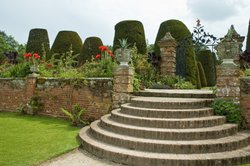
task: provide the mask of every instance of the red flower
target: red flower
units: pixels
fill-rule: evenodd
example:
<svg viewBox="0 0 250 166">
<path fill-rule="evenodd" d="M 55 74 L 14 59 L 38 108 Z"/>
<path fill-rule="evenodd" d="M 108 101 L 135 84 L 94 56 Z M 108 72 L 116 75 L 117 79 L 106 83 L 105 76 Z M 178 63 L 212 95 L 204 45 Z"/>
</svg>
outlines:
<svg viewBox="0 0 250 166">
<path fill-rule="evenodd" d="M 39 59 L 40 58 L 39 54 L 35 53 L 32 55 L 36 58 L 34 59 Z"/>
<path fill-rule="evenodd" d="M 101 52 L 109 50 L 108 49 L 108 47 L 106 46 L 99 46 L 99 50 L 100 48 Z"/>
<path fill-rule="evenodd" d="M 24 58 L 28 58 L 32 56 L 32 54 L 30 53 L 26 53 L 28 54 L 24 54 Z"/>
<path fill-rule="evenodd" d="M 98 59 L 102 58 L 101 57 L 100 53 L 99 55 L 98 53 L 95 58 Z"/>
</svg>

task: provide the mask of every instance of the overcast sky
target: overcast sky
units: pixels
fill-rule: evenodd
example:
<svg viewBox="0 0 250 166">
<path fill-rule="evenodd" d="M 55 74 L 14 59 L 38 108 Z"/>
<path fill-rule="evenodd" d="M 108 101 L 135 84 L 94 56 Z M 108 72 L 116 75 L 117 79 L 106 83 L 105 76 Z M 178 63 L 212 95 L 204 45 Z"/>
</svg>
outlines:
<svg viewBox="0 0 250 166">
<path fill-rule="evenodd" d="M 88 37 L 93 36 L 97 36 L 101 38 L 104 44 L 108 45 L 112 45 L 113 41 L 115 24 L 123 20 L 138 20 L 143 23 L 146 36 L 149 43 L 154 43 L 161 22 L 171 19 L 178 19 L 185 23 L 191 32 L 196 23 L 197 18 L 201 19 L 201 24 L 205 26 L 205 31 L 218 37 L 223 37 L 232 23 L 235 27 L 236 31 L 242 36 L 246 36 L 247 32 L 250 15 L 250 7 L 249 0 L 0 0 L 0 30 L 5 31 L 8 35 L 12 35 L 20 43 L 26 43 L 28 38 L 29 30 L 33 28 L 44 28 L 48 30 L 51 46 L 59 30 L 71 30 L 75 31 L 79 34 L 83 41 Z"/>
</svg>

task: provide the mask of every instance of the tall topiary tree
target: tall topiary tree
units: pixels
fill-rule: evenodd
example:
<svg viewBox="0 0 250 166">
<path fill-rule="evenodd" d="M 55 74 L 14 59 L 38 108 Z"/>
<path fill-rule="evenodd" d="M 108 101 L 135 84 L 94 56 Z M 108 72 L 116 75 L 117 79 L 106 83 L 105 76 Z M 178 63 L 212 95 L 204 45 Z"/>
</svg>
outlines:
<svg viewBox="0 0 250 166">
<path fill-rule="evenodd" d="M 80 53 L 82 45 L 82 41 L 80 37 L 77 32 L 71 31 L 60 31 L 57 35 L 53 44 L 50 52 L 50 56 L 51 56 L 55 53 L 59 53 L 57 54 L 59 55 L 55 56 L 56 59 L 60 57 L 60 54 L 64 53 L 68 51 L 69 51 L 70 47 L 72 46 L 73 55 L 78 54 Z"/>
<path fill-rule="evenodd" d="M 99 53 L 100 53 L 99 46 L 103 45 L 103 43 L 101 39 L 97 37 L 88 37 L 84 42 L 83 46 L 82 46 L 78 62 L 79 65 L 82 65 L 87 60 L 91 60 L 92 56 L 94 56 Z"/>
<path fill-rule="evenodd" d="M 199 72 L 201 85 L 202 87 L 206 87 L 207 86 L 207 82 L 205 73 L 202 65 L 201 62 L 200 63 L 198 60 L 197 65 Z"/>
<path fill-rule="evenodd" d="M 248 30 L 247 37 L 246 46 L 246 50 L 250 52 L 250 19 L 249 21 Z"/>
<path fill-rule="evenodd" d="M 35 28 L 30 30 L 27 44 L 26 48 L 26 52 L 30 52 L 42 54 L 43 53 L 43 49 L 47 52 L 45 53 L 49 53 L 50 49 L 50 45 L 49 40 L 48 33 L 46 29 Z"/>
<path fill-rule="evenodd" d="M 154 50 L 157 56 L 160 56 L 160 49 L 158 45 L 158 41 L 162 39 L 166 33 L 166 32 L 170 32 L 172 36 L 177 40 L 178 46 L 176 52 L 176 74 L 181 76 L 185 78 L 189 81 L 196 85 L 197 81 L 197 66 L 195 56 L 195 50 L 192 43 L 191 33 L 188 29 L 185 24 L 178 20 L 167 20 L 161 24 L 155 41 Z"/>
<path fill-rule="evenodd" d="M 139 54 L 146 54 L 147 48 L 145 37 L 144 29 L 143 25 L 140 21 L 132 20 L 125 20 L 127 21 L 122 21 L 116 24 L 115 27 L 115 34 L 113 44 L 114 51 L 115 50 L 119 47 L 119 39 L 126 38 L 131 47 L 132 47 L 135 43 Z"/>
<path fill-rule="evenodd" d="M 214 86 L 216 83 L 216 76 L 215 63 L 214 59 L 216 58 L 212 57 L 215 55 L 209 50 L 202 50 L 198 52 L 197 56 L 197 60 L 202 64 L 205 74 L 207 82 L 207 86 Z"/>
</svg>

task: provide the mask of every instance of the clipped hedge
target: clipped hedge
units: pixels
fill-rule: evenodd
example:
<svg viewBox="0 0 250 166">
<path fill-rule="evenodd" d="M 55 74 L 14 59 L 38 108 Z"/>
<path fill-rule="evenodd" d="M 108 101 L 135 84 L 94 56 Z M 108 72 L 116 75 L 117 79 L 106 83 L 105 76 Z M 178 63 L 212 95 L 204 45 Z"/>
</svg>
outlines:
<svg viewBox="0 0 250 166">
<path fill-rule="evenodd" d="M 50 45 L 49 40 L 48 33 L 46 29 L 42 29 L 36 28 L 30 30 L 28 39 L 26 48 L 26 52 L 29 53 L 37 53 L 41 55 L 43 52 L 43 47 L 47 54 L 49 53 L 50 49 Z"/>
<path fill-rule="evenodd" d="M 215 60 L 214 56 L 216 56 L 209 50 L 202 50 L 198 52 L 197 56 L 197 60 L 202 64 L 204 71 L 207 74 L 205 74 L 207 82 L 207 86 L 215 86 L 216 82 L 216 73 L 215 64 Z"/>
<path fill-rule="evenodd" d="M 80 37 L 77 32 L 71 31 L 60 31 L 57 35 L 53 44 L 50 52 L 50 56 L 51 56 L 56 53 L 60 54 L 56 56 L 55 57 L 55 58 L 59 58 L 61 53 L 62 54 L 66 52 L 69 51 L 70 47 L 72 46 L 73 55 L 78 54 L 80 53 L 82 45 L 82 41 Z"/>
<path fill-rule="evenodd" d="M 184 23 L 178 20 L 168 20 L 166 21 L 161 23 L 160 27 L 159 28 L 157 36 L 155 41 L 154 50 L 157 56 L 160 56 L 160 49 L 157 43 L 160 40 L 165 36 L 166 32 L 170 32 L 172 36 L 177 40 L 178 46 L 176 52 L 176 74 L 185 78 L 193 84 L 196 85 L 197 83 L 197 66 L 195 56 L 195 51 L 194 47 L 192 43 L 191 33 L 190 32 Z"/>
<path fill-rule="evenodd" d="M 131 47 L 135 44 L 134 43 L 136 44 L 137 50 L 139 54 L 146 54 L 147 48 L 145 36 L 143 24 L 139 21 L 133 20 L 126 20 L 120 22 L 115 25 L 115 34 L 113 44 L 114 52 L 119 46 L 119 39 L 125 38 L 126 39 L 127 37 L 127 40 Z"/>
<path fill-rule="evenodd" d="M 99 46 L 103 45 L 103 44 L 102 40 L 98 37 L 88 37 L 84 42 L 83 46 L 82 46 L 78 62 L 79 66 L 80 65 L 84 64 L 86 61 L 87 60 L 91 60 L 92 56 L 94 56 L 99 53 L 100 53 Z"/>
<path fill-rule="evenodd" d="M 248 30 L 247 37 L 246 46 L 246 50 L 250 51 L 250 19 L 249 21 Z"/>
<path fill-rule="evenodd" d="M 202 65 L 201 62 L 200 63 L 198 60 L 197 65 L 199 72 L 200 80 L 202 88 L 203 87 L 207 87 L 207 82 L 205 73 Z"/>
</svg>

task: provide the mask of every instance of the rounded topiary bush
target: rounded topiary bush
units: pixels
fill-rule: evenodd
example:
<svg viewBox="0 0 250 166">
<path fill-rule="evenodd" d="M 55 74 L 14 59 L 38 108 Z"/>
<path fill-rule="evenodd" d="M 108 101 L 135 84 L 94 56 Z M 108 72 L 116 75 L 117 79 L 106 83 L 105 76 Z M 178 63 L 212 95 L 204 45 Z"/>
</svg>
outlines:
<svg viewBox="0 0 250 166">
<path fill-rule="evenodd" d="M 119 47 L 119 39 L 123 39 L 121 38 L 127 39 L 127 40 L 131 47 L 135 44 L 136 44 L 137 50 L 139 54 L 146 54 L 147 48 L 145 37 L 144 29 L 143 25 L 140 21 L 132 20 L 125 20 L 127 21 L 122 21 L 116 24 L 115 27 L 115 34 L 113 44 L 114 51 L 115 50 Z"/>
<path fill-rule="evenodd" d="M 214 86 L 216 83 L 216 75 L 215 64 L 215 60 L 214 56 L 216 56 L 209 50 L 202 50 L 198 52 L 197 56 L 197 60 L 202 64 L 205 74 L 207 82 L 207 86 Z"/>
<path fill-rule="evenodd" d="M 206 87 L 207 86 L 207 82 L 206 77 L 202 64 L 199 62 L 197 62 L 197 66 L 199 71 L 200 80 L 201 84 L 202 87 Z"/>
<path fill-rule="evenodd" d="M 87 61 L 85 60 L 91 60 L 92 56 L 94 56 L 99 53 L 100 53 L 99 46 L 103 45 L 103 43 L 101 39 L 97 37 L 88 37 L 84 42 L 83 46 L 82 46 L 78 62 L 79 65 L 81 65 Z"/>
<path fill-rule="evenodd" d="M 178 44 L 178 46 L 176 52 L 176 74 L 185 78 L 193 84 L 196 85 L 197 81 L 197 66 L 195 56 L 195 50 L 193 45 L 190 31 L 188 29 L 184 23 L 178 20 L 168 20 L 166 21 L 161 23 L 160 27 L 159 28 L 157 36 L 155 41 L 154 50 L 157 56 L 160 56 L 160 49 L 158 45 L 158 41 L 162 39 L 168 31 L 174 37 Z"/>
<path fill-rule="evenodd" d="M 55 56 L 56 59 L 60 57 L 60 54 L 64 53 L 68 51 L 69 51 L 70 47 L 72 47 L 73 55 L 78 54 L 80 53 L 82 45 L 82 41 L 80 37 L 77 32 L 71 31 L 60 31 L 57 35 L 53 44 L 50 52 L 50 56 L 51 56 L 56 53 L 59 55 Z"/>
<path fill-rule="evenodd" d="M 50 49 L 50 45 L 49 40 L 48 33 L 46 29 L 42 29 L 36 28 L 37 29 L 32 29 L 30 30 L 28 39 L 26 48 L 26 52 L 29 53 L 37 53 L 41 55 L 43 52 L 43 46 L 46 53 L 49 53 Z"/>
</svg>

